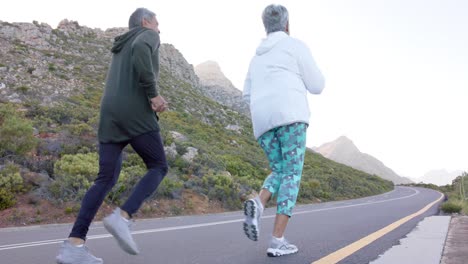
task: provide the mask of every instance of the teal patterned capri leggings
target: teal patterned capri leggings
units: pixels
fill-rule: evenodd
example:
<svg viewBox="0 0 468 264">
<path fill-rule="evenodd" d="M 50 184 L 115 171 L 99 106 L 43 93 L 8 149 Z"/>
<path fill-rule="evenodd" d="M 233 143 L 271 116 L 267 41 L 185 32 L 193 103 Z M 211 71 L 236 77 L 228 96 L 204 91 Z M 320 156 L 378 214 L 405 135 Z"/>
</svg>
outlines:
<svg viewBox="0 0 468 264">
<path fill-rule="evenodd" d="M 303 166 L 306 147 L 306 132 L 308 125 L 304 123 L 295 123 L 283 126 L 272 129 L 262 135 L 258 140 L 259 144 L 263 149 L 268 159 L 272 173 L 266 178 L 262 187 L 272 193 L 272 197 L 277 195 L 277 214 L 283 214 L 290 217 L 292 214 L 292 210 L 295 206 L 299 190 Z"/>
</svg>

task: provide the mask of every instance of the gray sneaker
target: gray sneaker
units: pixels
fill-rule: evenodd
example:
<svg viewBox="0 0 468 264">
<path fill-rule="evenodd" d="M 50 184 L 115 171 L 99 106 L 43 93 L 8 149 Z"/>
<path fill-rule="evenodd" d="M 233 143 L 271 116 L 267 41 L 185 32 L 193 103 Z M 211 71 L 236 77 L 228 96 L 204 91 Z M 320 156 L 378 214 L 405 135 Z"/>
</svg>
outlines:
<svg viewBox="0 0 468 264">
<path fill-rule="evenodd" d="M 274 237 L 272 237 L 269 247 L 267 250 L 267 255 L 270 257 L 278 257 L 284 255 L 292 254 L 298 252 L 298 247 L 292 244 L 291 244 L 285 239 L 282 241 Z"/>
<path fill-rule="evenodd" d="M 102 258 L 97 258 L 90 253 L 88 248 L 84 244 L 81 248 L 73 245 L 67 240 L 65 240 L 62 245 L 59 251 L 59 254 L 56 259 L 57 264 L 102 264 L 103 262 Z"/>
<path fill-rule="evenodd" d="M 264 209 L 262 204 L 258 196 L 256 198 L 248 200 L 244 202 L 244 211 L 245 219 L 243 224 L 243 228 L 244 232 L 248 238 L 254 241 L 258 240 L 260 229 L 259 225 L 259 221 Z"/>
<path fill-rule="evenodd" d="M 123 250 L 129 254 L 134 255 L 140 254 L 138 248 L 131 235 L 130 230 L 131 225 L 133 221 L 125 221 L 123 217 L 121 216 L 121 212 L 120 208 L 116 208 L 112 214 L 104 218 L 103 221 L 104 226 L 109 233 L 112 234 L 117 241 L 119 245 Z"/>
</svg>

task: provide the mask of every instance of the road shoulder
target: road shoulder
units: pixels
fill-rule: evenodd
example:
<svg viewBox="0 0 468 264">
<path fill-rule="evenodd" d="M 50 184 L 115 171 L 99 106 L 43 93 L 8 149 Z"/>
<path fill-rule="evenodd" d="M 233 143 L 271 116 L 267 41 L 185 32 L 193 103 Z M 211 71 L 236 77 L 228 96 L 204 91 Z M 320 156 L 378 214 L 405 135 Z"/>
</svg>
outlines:
<svg viewBox="0 0 468 264">
<path fill-rule="evenodd" d="M 427 264 L 432 263 L 436 264 L 440 262 L 450 223 L 450 216 L 430 216 L 432 217 L 427 217 L 417 225 L 418 226 L 404 238 L 400 240 L 400 244 L 393 247 L 386 251 L 377 259 L 371 262 L 371 264 L 392 264 L 396 263 L 403 264 L 426 263 Z"/>
</svg>

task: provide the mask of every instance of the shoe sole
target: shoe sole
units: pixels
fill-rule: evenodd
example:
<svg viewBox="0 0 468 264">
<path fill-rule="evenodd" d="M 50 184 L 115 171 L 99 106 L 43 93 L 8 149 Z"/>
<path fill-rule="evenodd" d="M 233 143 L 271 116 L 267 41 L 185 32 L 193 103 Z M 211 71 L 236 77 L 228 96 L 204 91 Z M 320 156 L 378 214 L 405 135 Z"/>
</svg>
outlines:
<svg viewBox="0 0 468 264">
<path fill-rule="evenodd" d="M 119 245 L 123 250 L 129 254 L 134 255 L 140 254 L 138 250 L 134 250 L 129 244 L 125 242 L 125 240 L 118 236 L 118 232 L 111 226 L 105 218 L 103 221 L 103 224 L 105 228 L 117 241 Z"/>
<path fill-rule="evenodd" d="M 69 262 L 61 260 L 60 257 L 62 256 L 57 256 L 56 259 L 56 263 L 59 264 L 73 264 L 73 262 Z M 104 262 L 102 259 L 101 262 L 98 263 L 102 264 L 104 263 Z"/>
<path fill-rule="evenodd" d="M 272 249 L 268 249 L 267 252 L 267 256 L 270 257 L 278 257 L 286 255 L 293 254 L 298 252 L 298 249 L 289 251 L 280 250 Z"/>
<path fill-rule="evenodd" d="M 254 241 L 258 241 L 258 237 L 259 233 L 258 223 L 254 225 L 253 221 L 257 216 L 257 207 L 255 203 L 252 199 L 251 199 L 244 202 L 244 210 L 245 220 L 243 224 L 243 229 L 246 236 L 250 239 Z"/>
<path fill-rule="evenodd" d="M 69 262 L 65 262 L 59 259 L 59 257 L 56 258 L 56 263 L 59 264 L 71 264 Z"/>
</svg>

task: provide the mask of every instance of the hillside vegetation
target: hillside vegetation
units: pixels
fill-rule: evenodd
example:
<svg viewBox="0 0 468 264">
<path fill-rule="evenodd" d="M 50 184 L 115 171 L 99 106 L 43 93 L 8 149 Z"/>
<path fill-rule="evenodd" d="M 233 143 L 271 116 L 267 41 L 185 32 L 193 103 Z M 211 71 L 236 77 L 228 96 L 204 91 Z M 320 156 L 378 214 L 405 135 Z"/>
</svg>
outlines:
<svg viewBox="0 0 468 264">
<path fill-rule="evenodd" d="M 0 205 L 0 227 L 20 223 L 24 224 L 67 221 L 77 212 L 81 198 L 96 176 L 98 169 L 98 161 L 96 135 L 100 99 L 107 68 L 112 37 L 121 31 L 115 29 L 104 32 L 79 26 L 77 22 L 65 22 L 55 30 L 44 24 L 13 24 L 1 22 L 3 27 L 0 31 L 1 57 L 5 58 L 0 66 L 0 84 L 5 86 L 0 92 Z M 216 102 L 205 96 L 194 79 L 193 69 L 176 49 L 165 43 L 161 48 L 161 56 L 169 57 L 169 61 L 162 60 L 159 91 L 170 103 L 170 111 L 160 114 L 160 125 L 170 169 L 169 173 L 158 190 L 147 203 L 156 207 L 163 202 L 170 205 L 169 215 L 192 213 L 203 203 L 215 204 L 224 210 L 240 210 L 242 201 L 259 189 L 264 179 L 269 173 L 267 161 L 262 151 L 254 139 L 250 121 L 246 116 Z M 394 186 L 391 182 L 337 163 L 309 150 L 306 155 L 299 202 L 303 203 L 347 199 L 378 194 L 391 190 Z M 145 166 L 131 148 L 127 147 L 124 153 L 124 161 L 120 179 L 106 200 L 107 205 L 120 204 L 128 195 L 133 185 L 145 171 Z M 41 39 L 41 45 L 28 42 L 28 35 L 7 35 L 9 26 L 21 33 L 24 27 L 33 30 Z M 64 216 L 57 214 L 52 219 L 45 217 L 44 210 L 46 203 L 60 209 Z M 157 215 L 158 211 L 145 206 L 142 214 L 149 216 Z"/>
</svg>

